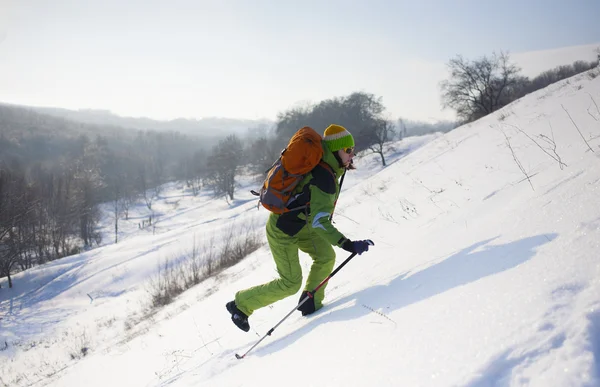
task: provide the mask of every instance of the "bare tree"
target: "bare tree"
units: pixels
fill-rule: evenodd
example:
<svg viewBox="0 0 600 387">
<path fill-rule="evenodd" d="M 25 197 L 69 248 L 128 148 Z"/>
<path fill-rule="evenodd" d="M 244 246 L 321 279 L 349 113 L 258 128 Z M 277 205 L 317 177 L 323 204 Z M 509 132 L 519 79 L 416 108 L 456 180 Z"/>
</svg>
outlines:
<svg viewBox="0 0 600 387">
<path fill-rule="evenodd" d="M 130 165 L 134 163 L 125 155 L 118 156 L 117 153 L 111 150 L 106 150 L 106 156 L 107 160 L 103 164 L 103 179 L 111 204 L 111 211 L 114 221 L 115 244 L 118 243 L 119 219 L 124 213 L 127 220 L 129 208 L 133 200 L 133 188 L 131 182 L 133 173 Z"/>
<path fill-rule="evenodd" d="M 400 140 L 407 136 L 408 132 L 408 129 L 405 120 L 401 118 L 400 117 L 397 121 L 397 128 L 398 128 L 396 132 L 397 138 Z"/>
<path fill-rule="evenodd" d="M 152 204 L 154 200 L 160 193 L 160 186 L 164 181 L 164 166 L 163 151 L 160 145 L 160 139 L 152 136 L 149 132 L 144 133 L 140 132 L 136 138 L 138 151 L 138 189 L 142 194 L 148 209 L 152 211 Z"/>
<path fill-rule="evenodd" d="M 343 98 L 340 108 L 342 112 L 339 113 L 341 117 L 339 122 L 333 121 L 329 123 L 339 123 L 346 126 L 352 133 L 355 140 L 357 149 L 366 149 L 377 142 L 377 136 L 372 135 L 377 131 L 381 129 L 381 123 L 383 120 L 383 115 L 385 108 L 382 102 L 382 98 L 369 93 L 359 92 L 355 92 Z"/>
<path fill-rule="evenodd" d="M 384 153 L 384 145 L 392 140 L 396 134 L 393 123 L 388 120 L 380 120 L 372 129 L 370 133 L 371 137 L 369 141 L 371 144 L 368 149 L 372 153 L 381 155 L 380 156 L 383 167 L 387 166 Z"/>
<path fill-rule="evenodd" d="M 135 189 L 135 172 L 130 169 L 124 169 L 123 173 L 117 173 L 113 180 L 109 185 L 118 185 L 118 188 L 112 187 L 113 190 L 118 190 L 118 194 L 113 193 L 113 198 L 118 198 L 118 206 L 120 214 L 124 214 L 125 220 L 129 220 L 129 209 L 135 202 L 138 196 Z"/>
<path fill-rule="evenodd" d="M 441 82 L 442 98 L 442 106 L 454 109 L 461 120 L 466 121 L 472 121 L 482 117 L 500 108 L 509 102 L 505 96 L 518 81 L 517 77 L 520 70 L 517 66 L 511 63 L 507 53 L 501 52 L 498 56 L 495 52 L 490 58 L 485 56 L 479 60 L 469 61 L 459 55 L 447 63 L 450 73 L 450 79 Z"/>
<path fill-rule="evenodd" d="M 234 200 L 235 178 L 237 173 L 243 159 L 243 147 L 239 138 L 235 135 L 229 135 L 226 139 L 221 141 L 213 150 L 208 164 L 209 170 L 209 179 L 213 186 L 217 195 L 225 194 L 230 200 Z"/>
<path fill-rule="evenodd" d="M 185 160 L 185 167 L 186 183 L 187 187 L 192 189 L 192 193 L 195 197 L 200 193 L 202 186 L 202 182 L 206 175 L 206 157 L 204 156 L 205 152 L 201 151 L 197 151 L 192 155 Z"/>
<path fill-rule="evenodd" d="M 23 262 L 23 257 L 27 255 L 33 246 L 31 242 L 33 234 L 30 227 L 34 198 L 31 190 L 26 181 L 24 174 L 19 170 L 9 171 L 0 166 L 0 277 L 8 277 L 9 288 L 12 288 L 12 281 L 11 274 L 16 265 L 20 263 L 24 263 L 25 268 L 30 265 L 27 262 Z M 31 261 L 28 257 L 27 261 Z"/>
<path fill-rule="evenodd" d="M 123 212 L 123 203 L 126 201 L 123 198 L 122 185 L 115 182 L 115 183 L 110 185 L 113 193 L 112 206 L 111 210 L 114 220 L 115 244 L 119 243 L 118 242 L 119 218 Z M 115 178 L 118 180 L 118 177 Z"/>
<path fill-rule="evenodd" d="M 265 173 L 272 165 L 282 150 L 276 148 L 276 143 L 269 135 L 269 129 L 266 126 L 250 129 L 246 140 L 248 145 L 246 152 L 248 162 L 251 164 L 253 173 L 261 174 Z"/>
<path fill-rule="evenodd" d="M 13 177 L 9 172 L 0 167 L 0 277 L 8 277 L 9 288 L 12 288 L 12 283 L 11 274 L 12 268 L 16 263 L 16 255 L 10 245 L 13 240 L 11 234 L 15 225 L 16 219 L 16 215 L 13 210 L 15 198 L 15 193 L 13 187 Z"/>
<path fill-rule="evenodd" d="M 75 160 L 75 197 L 76 207 L 79 223 L 79 235 L 83 241 L 85 246 L 91 246 L 93 242 L 100 243 L 100 235 L 95 230 L 96 226 L 99 220 L 99 210 L 97 206 L 98 200 L 97 198 L 99 190 L 105 185 L 99 166 L 98 153 L 99 150 L 96 143 L 88 142 L 83 145 L 84 146 L 80 160 Z"/>
<path fill-rule="evenodd" d="M 51 199 L 51 203 L 49 208 L 50 214 L 50 228 L 52 244 L 54 252 L 54 257 L 58 258 L 68 254 L 70 249 L 69 241 L 69 236 L 74 233 L 74 226 L 76 223 L 76 215 L 75 184 L 74 173 L 67 169 L 52 175 L 50 182 L 49 192 L 52 192 Z"/>
<path fill-rule="evenodd" d="M 162 185 L 166 180 L 166 170 L 165 172 L 166 157 L 164 153 L 164 149 L 160 145 L 159 143 L 155 143 L 154 148 L 151 154 L 150 162 L 151 167 L 152 179 L 154 182 L 154 193 L 155 197 L 159 197 L 162 189 Z"/>
</svg>

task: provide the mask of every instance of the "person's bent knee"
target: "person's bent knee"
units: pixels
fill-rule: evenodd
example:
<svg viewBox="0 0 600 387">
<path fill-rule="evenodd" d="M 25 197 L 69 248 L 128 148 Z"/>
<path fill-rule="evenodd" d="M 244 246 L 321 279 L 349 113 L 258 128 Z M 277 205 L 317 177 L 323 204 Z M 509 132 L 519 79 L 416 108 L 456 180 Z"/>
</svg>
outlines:
<svg viewBox="0 0 600 387">
<path fill-rule="evenodd" d="M 299 280 L 295 281 L 282 281 L 282 289 L 287 297 L 295 294 L 300 290 L 302 283 L 302 279 L 300 278 Z"/>
<path fill-rule="evenodd" d="M 330 246 L 329 245 L 327 249 L 322 249 L 319 255 L 317 260 L 321 262 L 326 263 L 334 262 L 336 259 L 336 253 L 332 247 Z"/>
<path fill-rule="evenodd" d="M 323 260 L 328 263 L 335 262 L 336 258 L 336 256 L 335 252 L 331 251 L 333 252 L 330 254 L 325 255 L 324 259 Z"/>
</svg>

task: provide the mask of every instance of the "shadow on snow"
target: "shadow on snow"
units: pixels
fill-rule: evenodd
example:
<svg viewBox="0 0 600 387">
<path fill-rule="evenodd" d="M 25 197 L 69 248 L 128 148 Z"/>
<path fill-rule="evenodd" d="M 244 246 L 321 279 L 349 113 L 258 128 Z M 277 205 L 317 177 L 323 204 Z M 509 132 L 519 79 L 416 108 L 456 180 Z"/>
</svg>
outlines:
<svg viewBox="0 0 600 387">
<path fill-rule="evenodd" d="M 331 313 L 315 315 L 313 319 L 300 329 L 257 350 L 257 355 L 264 356 L 283 349 L 309 333 L 322 322 L 327 323 L 357 319 L 372 313 L 365 305 L 374 310 L 381 310 L 386 314 L 415 303 L 423 301 L 452 289 L 513 268 L 531 259 L 535 254 L 536 248 L 555 239 L 558 234 L 542 234 L 504 244 L 494 245 L 490 244 L 495 238 L 482 241 L 474 244 L 438 263 L 410 275 L 403 273 L 387 284 L 374 286 L 331 302 L 325 308 L 330 309 L 349 303 L 352 305 Z"/>
</svg>

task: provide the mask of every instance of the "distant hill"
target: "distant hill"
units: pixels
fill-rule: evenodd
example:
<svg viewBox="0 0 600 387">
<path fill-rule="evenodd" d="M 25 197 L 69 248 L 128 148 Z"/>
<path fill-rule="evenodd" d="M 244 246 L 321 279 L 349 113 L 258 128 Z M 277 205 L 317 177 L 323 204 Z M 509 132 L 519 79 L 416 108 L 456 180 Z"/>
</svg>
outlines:
<svg viewBox="0 0 600 387">
<path fill-rule="evenodd" d="M 177 131 L 183 134 L 214 136 L 217 132 L 221 135 L 226 135 L 234 133 L 239 134 L 245 133 L 248 128 L 254 128 L 258 126 L 274 124 L 268 120 L 231 119 L 233 118 L 211 117 L 199 119 L 186 119 L 182 118 L 166 121 L 161 121 L 143 117 L 123 117 L 115 114 L 107 110 L 89 109 L 72 110 L 59 108 L 37 107 L 29 107 L 38 112 L 88 124 L 118 126 L 128 128 L 145 130 L 168 131 Z"/>
</svg>

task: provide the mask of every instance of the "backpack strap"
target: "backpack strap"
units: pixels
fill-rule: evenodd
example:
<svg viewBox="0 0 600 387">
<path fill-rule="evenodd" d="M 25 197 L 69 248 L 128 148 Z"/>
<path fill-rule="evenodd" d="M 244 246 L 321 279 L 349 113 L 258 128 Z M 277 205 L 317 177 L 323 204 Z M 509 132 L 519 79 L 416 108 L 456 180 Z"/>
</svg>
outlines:
<svg viewBox="0 0 600 387">
<path fill-rule="evenodd" d="M 317 164 L 323 167 L 332 175 L 335 180 L 336 178 L 336 176 L 334 171 L 332 167 L 328 164 L 322 160 Z"/>
<path fill-rule="evenodd" d="M 336 175 L 332 167 L 328 164 L 322 160 L 318 163 L 322 166 L 328 171 L 329 171 L 335 181 L 337 179 Z M 344 170 L 344 172 L 341 178 L 339 186 L 339 192 L 341 195 L 341 191 L 343 183 L 347 170 Z M 332 213 L 330 217 L 330 221 L 332 221 L 334 212 L 335 212 L 335 207 L 337 203 L 337 198 L 334 203 L 334 207 L 332 211 Z"/>
<path fill-rule="evenodd" d="M 341 178 L 339 188 L 339 193 L 341 194 L 342 187 L 345 176 L 347 172 L 347 170 L 344 170 L 344 172 Z M 335 211 L 336 203 L 337 205 L 337 199 L 334 203 L 334 208 L 330 217 L 330 221 L 333 222 L 333 215 Z M 338 197 L 339 199 L 339 194 Z"/>
</svg>

